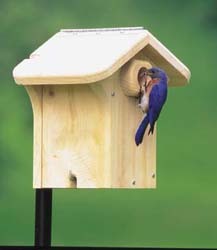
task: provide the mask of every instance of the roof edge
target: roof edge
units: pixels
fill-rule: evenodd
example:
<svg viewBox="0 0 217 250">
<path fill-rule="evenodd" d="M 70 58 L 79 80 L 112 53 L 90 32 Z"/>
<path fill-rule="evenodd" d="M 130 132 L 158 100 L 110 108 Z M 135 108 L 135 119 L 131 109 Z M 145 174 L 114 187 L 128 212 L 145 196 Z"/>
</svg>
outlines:
<svg viewBox="0 0 217 250">
<path fill-rule="evenodd" d="M 158 53 L 165 58 L 168 62 L 170 64 L 185 77 L 187 81 L 188 83 L 191 77 L 191 73 L 189 69 L 181 62 L 181 60 L 176 57 L 171 51 L 167 49 L 167 47 L 163 45 L 160 41 L 147 30 L 147 32 L 149 40 L 150 45 L 156 49 L 156 48 L 158 49 Z"/>
<path fill-rule="evenodd" d="M 62 75 L 56 76 L 50 75 L 42 76 L 38 76 L 30 77 L 22 71 L 22 66 L 30 60 L 34 60 L 34 57 L 28 58 L 30 59 L 25 59 L 13 69 L 13 76 L 15 80 L 15 82 L 19 85 L 36 85 L 53 84 L 57 84 L 57 82 L 61 82 L 61 84 L 85 84 L 99 81 L 107 78 L 117 71 L 120 68 L 128 61 L 133 57 L 148 44 L 148 36 L 144 36 L 137 44 L 133 46 L 130 51 L 128 51 L 124 54 L 117 60 L 108 68 L 98 72 L 96 72 L 92 74 L 73 76 Z"/>
</svg>

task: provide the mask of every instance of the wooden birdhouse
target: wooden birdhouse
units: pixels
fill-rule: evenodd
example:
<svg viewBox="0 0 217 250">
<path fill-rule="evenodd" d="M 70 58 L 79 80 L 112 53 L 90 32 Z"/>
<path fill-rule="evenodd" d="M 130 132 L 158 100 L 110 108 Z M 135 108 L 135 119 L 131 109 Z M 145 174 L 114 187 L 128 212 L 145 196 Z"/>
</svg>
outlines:
<svg viewBox="0 0 217 250">
<path fill-rule="evenodd" d="M 142 67 L 149 68 L 155 65 L 165 70 L 169 78 L 169 86 L 178 86 L 185 85 L 190 77 L 190 73 L 186 66 L 181 62 L 149 32 L 140 28 L 62 30 L 49 39 L 26 59 L 14 68 L 13 75 L 17 84 L 24 85 L 30 97 L 34 115 L 34 163 L 33 188 L 154 188 L 156 184 L 156 134 L 146 135 L 142 144 L 137 147 L 134 141 L 135 133 L 143 115 L 138 106 L 138 95 L 139 91 L 138 72 Z"/>
</svg>

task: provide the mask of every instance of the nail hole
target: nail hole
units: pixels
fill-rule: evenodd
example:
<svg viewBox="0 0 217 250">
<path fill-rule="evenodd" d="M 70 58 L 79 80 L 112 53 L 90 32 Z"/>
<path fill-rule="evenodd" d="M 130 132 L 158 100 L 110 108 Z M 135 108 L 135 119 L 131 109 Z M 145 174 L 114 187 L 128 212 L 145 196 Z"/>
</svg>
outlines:
<svg viewBox="0 0 217 250">
<path fill-rule="evenodd" d="M 153 173 L 152 176 L 152 178 L 155 178 L 155 173 Z"/>
<path fill-rule="evenodd" d="M 53 90 L 49 90 L 49 96 L 54 96 L 54 91 Z"/>
<path fill-rule="evenodd" d="M 135 185 L 136 183 L 136 181 L 134 179 L 132 182 L 132 185 Z"/>
<path fill-rule="evenodd" d="M 115 92 L 113 92 L 112 91 L 111 96 L 115 96 Z"/>
</svg>

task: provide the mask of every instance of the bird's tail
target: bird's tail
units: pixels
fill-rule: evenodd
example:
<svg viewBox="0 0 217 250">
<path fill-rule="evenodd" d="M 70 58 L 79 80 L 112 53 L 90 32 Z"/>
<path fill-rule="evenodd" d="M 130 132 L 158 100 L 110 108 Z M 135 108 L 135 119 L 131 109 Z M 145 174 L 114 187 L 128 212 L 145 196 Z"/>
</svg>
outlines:
<svg viewBox="0 0 217 250">
<path fill-rule="evenodd" d="M 146 115 L 143 119 L 138 128 L 136 132 L 135 138 L 135 142 L 137 146 L 142 143 L 146 128 L 147 128 L 149 122 L 148 115 Z"/>
</svg>

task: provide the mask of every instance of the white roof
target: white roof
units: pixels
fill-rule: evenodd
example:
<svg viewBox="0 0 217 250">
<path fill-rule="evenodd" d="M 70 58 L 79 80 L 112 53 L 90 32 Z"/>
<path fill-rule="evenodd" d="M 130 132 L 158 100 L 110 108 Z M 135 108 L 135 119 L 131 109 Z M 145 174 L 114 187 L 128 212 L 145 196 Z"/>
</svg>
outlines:
<svg viewBox="0 0 217 250">
<path fill-rule="evenodd" d="M 164 69 L 170 77 L 170 85 L 182 85 L 186 84 L 190 77 L 190 72 L 186 66 L 178 59 L 163 45 L 149 32 L 141 27 L 134 28 L 121 28 L 99 29 L 76 29 L 62 30 L 56 34 L 31 54 L 29 59 L 26 59 L 16 66 L 13 72 L 14 77 L 17 83 L 25 85 L 42 84 L 78 84 L 95 82 L 106 78 L 111 75 L 140 51 L 144 49 L 145 57 L 149 59 L 156 65 Z"/>
</svg>

